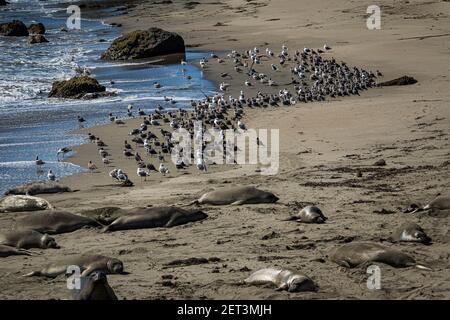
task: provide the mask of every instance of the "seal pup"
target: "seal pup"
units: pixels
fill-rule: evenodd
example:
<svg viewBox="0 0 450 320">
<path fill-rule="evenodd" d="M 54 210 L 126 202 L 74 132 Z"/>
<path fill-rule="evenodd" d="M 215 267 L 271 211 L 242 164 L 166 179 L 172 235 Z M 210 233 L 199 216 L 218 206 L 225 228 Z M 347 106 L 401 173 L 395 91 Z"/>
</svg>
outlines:
<svg viewBox="0 0 450 320">
<path fill-rule="evenodd" d="M 224 188 L 216 190 L 203 194 L 199 199 L 192 202 L 189 204 L 200 204 L 223 205 L 238 205 L 247 204 L 270 203 L 274 203 L 280 199 L 272 193 L 261 190 L 256 188 L 252 186 L 238 186 L 236 187 Z"/>
<path fill-rule="evenodd" d="M 406 222 L 399 227 L 395 230 L 390 238 L 391 242 L 417 242 L 425 244 L 430 244 L 432 240 L 418 224 L 410 222 Z"/>
<path fill-rule="evenodd" d="M 58 249 L 60 248 L 57 244 L 55 239 L 46 234 L 43 234 L 33 230 L 18 230 L 16 231 L 11 231 L 4 233 L 0 233 L 0 244 L 14 247 L 23 249 L 38 248 L 42 249 L 53 248 Z"/>
<path fill-rule="evenodd" d="M 0 199 L 0 212 L 12 212 L 33 211 L 51 209 L 54 207 L 46 200 L 42 198 L 32 196 L 22 195 L 11 195 Z"/>
<path fill-rule="evenodd" d="M 6 257 L 14 255 L 25 255 L 29 256 L 33 254 L 30 251 L 22 249 L 17 249 L 17 248 L 6 245 L 4 245 L 0 244 L 0 257 Z"/>
<path fill-rule="evenodd" d="M 26 184 L 10 189 L 5 192 L 5 195 L 32 195 L 50 193 L 73 192 L 70 188 L 64 185 L 58 183 L 56 182 L 48 181 L 46 182 L 34 182 Z"/>
<path fill-rule="evenodd" d="M 122 230 L 163 227 L 167 228 L 192 222 L 204 219 L 208 217 L 206 213 L 197 210 L 193 211 L 189 211 L 175 207 L 152 207 L 150 208 L 135 208 L 128 210 L 123 209 L 124 214 L 116 219 L 109 225 L 104 228 L 103 232 Z"/>
<path fill-rule="evenodd" d="M 378 262 L 387 264 L 393 267 L 399 268 L 410 267 L 414 266 L 420 269 L 431 270 L 430 268 L 416 263 L 415 259 L 409 255 L 402 252 L 377 243 L 365 242 L 353 242 L 341 246 L 332 250 L 330 257 L 331 260 L 341 266 L 348 268 L 352 268 L 366 262 Z"/>
<path fill-rule="evenodd" d="M 24 275 L 26 277 L 35 276 L 39 276 L 53 278 L 66 273 L 69 266 L 78 266 L 82 272 L 80 276 L 87 276 L 96 271 L 102 271 L 107 274 L 123 274 L 124 272 L 123 262 L 118 259 L 100 255 L 76 255 L 48 265 L 40 270 L 34 271 Z"/>
<path fill-rule="evenodd" d="M 98 227 L 102 226 L 100 223 L 90 218 L 78 215 L 63 211 L 53 211 L 43 212 L 38 214 L 28 215 L 21 218 L 17 221 L 16 229 L 31 229 L 43 233 L 54 234 L 58 234 L 72 232 L 87 226 Z"/>
<path fill-rule="evenodd" d="M 94 271 L 90 275 L 81 278 L 81 289 L 77 290 L 75 289 L 72 291 L 74 300 L 118 300 L 118 299 L 114 291 L 110 286 L 107 280 L 107 277 L 105 273 L 101 271 Z"/>
<path fill-rule="evenodd" d="M 311 291 L 316 291 L 317 287 L 313 280 L 306 276 L 302 274 L 288 269 L 272 268 L 266 268 L 253 272 L 249 277 L 244 280 L 245 283 L 254 285 L 272 283 L 278 288 L 275 290 L 286 290 L 290 292 Z"/>
<path fill-rule="evenodd" d="M 306 223 L 318 223 L 316 224 L 324 223 L 328 219 L 317 206 L 307 206 L 303 208 L 302 208 L 299 213 L 286 220 L 296 220 L 297 222 Z"/>
<path fill-rule="evenodd" d="M 428 204 L 421 209 L 424 210 L 429 210 L 433 211 L 438 210 L 450 210 L 450 196 L 438 196 Z"/>
</svg>

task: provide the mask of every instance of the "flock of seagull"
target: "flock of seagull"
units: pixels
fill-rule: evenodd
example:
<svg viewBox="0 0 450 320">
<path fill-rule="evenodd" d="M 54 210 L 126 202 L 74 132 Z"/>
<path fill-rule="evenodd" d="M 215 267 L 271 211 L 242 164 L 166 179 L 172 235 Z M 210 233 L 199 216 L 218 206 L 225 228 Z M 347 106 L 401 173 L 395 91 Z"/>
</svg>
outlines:
<svg viewBox="0 0 450 320">
<path fill-rule="evenodd" d="M 166 111 L 160 104 L 148 115 L 141 107 L 134 114 L 132 105 L 127 106 L 126 115 L 130 118 L 138 117 L 142 119 L 140 126 L 131 130 L 129 134 L 132 145 L 125 139 L 123 146 L 123 156 L 128 159 L 135 159 L 137 166 L 136 175 L 144 182 L 153 170 L 165 176 L 171 172 L 165 162 L 165 155 L 170 154 L 177 143 L 171 140 L 171 132 L 161 127 L 168 124 L 172 130 L 181 128 L 187 130 L 192 138 L 202 140 L 201 149 L 192 152 L 191 156 L 198 170 L 206 173 L 208 163 L 203 154 L 206 144 L 202 139 L 203 133 L 210 127 L 218 132 L 226 149 L 224 130 L 231 129 L 236 132 L 248 130 L 242 120 L 245 107 L 253 108 L 296 104 L 302 102 L 324 101 L 327 96 L 333 98 L 354 95 L 375 85 L 377 77 L 383 76 L 378 70 L 374 72 L 354 67 L 350 67 L 344 62 L 338 63 L 334 58 L 328 59 L 322 55 L 332 50 L 326 43 L 321 50 L 308 48 L 291 51 L 286 45 L 282 45 L 281 50 L 277 55 L 269 47 L 263 51 L 256 47 L 249 50 L 240 52 L 233 50 L 222 58 L 212 52 L 209 58 L 204 57 L 198 63 L 203 70 L 212 63 L 225 64 L 230 60 L 234 70 L 220 73 L 220 77 L 224 79 L 232 77 L 233 72 L 247 76 L 238 97 L 225 94 L 232 85 L 223 81 L 219 86 L 219 92 L 196 101 L 191 100 L 192 110 L 179 109 Z M 96 143 L 103 165 L 108 166 L 111 162 L 110 154 L 106 149 L 106 145 L 100 138 L 88 133 L 91 142 Z M 111 178 L 125 185 L 133 185 L 124 169 L 116 168 L 108 173 Z M 109 112 L 108 116 L 109 122 L 119 125 L 126 125 L 126 119 L 121 119 Z M 144 155 L 159 158 L 159 168 L 144 160 Z M 244 91 L 246 87 L 257 87 L 256 95 L 247 97 Z M 190 165 L 180 160 L 175 163 L 176 170 L 185 169 Z M 281 75 L 290 80 L 281 86 L 273 78 Z M 70 148 L 62 148 L 57 151 L 58 160 L 70 151 Z M 93 171 L 99 169 L 91 159 L 88 164 L 88 170 Z M 196 122 L 201 122 L 202 131 L 199 133 L 194 130 Z M 53 181 L 57 178 L 50 169 L 47 175 L 48 179 Z M 164 102 L 176 103 L 175 99 L 164 97 Z M 86 120 L 78 115 L 78 122 L 81 127 Z M 45 163 L 36 156 L 36 165 L 41 166 Z M 232 150 L 225 150 L 224 157 L 231 152 L 237 152 L 236 148 Z M 158 81 L 152 85 L 156 88 L 163 87 Z M 180 65 L 186 65 L 186 61 L 182 60 Z"/>
</svg>

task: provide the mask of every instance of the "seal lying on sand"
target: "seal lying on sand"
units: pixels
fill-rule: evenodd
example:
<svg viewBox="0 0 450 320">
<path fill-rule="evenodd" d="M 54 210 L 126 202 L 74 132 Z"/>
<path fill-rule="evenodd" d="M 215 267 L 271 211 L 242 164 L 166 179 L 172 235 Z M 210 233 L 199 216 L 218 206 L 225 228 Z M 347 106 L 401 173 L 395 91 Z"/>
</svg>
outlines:
<svg viewBox="0 0 450 320">
<path fill-rule="evenodd" d="M 224 188 L 220 189 L 209 192 L 202 195 L 199 199 L 192 202 L 191 204 L 200 204 L 223 205 L 230 205 L 228 204 L 236 205 L 247 204 L 270 203 L 274 203 L 280 199 L 273 194 L 256 188 L 252 186 L 236 186 L 238 187 Z"/>
<path fill-rule="evenodd" d="M 107 274 L 119 274 L 123 273 L 123 263 L 119 259 L 98 255 L 79 255 L 66 258 L 62 261 L 50 264 L 38 271 L 33 271 L 23 276 L 40 276 L 53 278 L 66 273 L 69 266 L 78 266 L 82 272 L 80 276 L 88 276 L 94 271 L 102 271 Z"/>
<path fill-rule="evenodd" d="M 42 198 L 30 196 L 22 195 L 11 195 L 0 199 L 0 212 L 12 212 L 33 211 L 51 209 L 53 209 L 52 205 L 46 200 Z"/>
<path fill-rule="evenodd" d="M 11 246 L 24 249 L 37 248 L 45 249 L 50 248 L 59 248 L 54 238 L 51 237 L 46 234 L 42 234 L 36 231 L 32 230 L 19 230 L 17 231 L 11 231 L 4 233 L 0 233 L 0 244 Z"/>
<path fill-rule="evenodd" d="M 271 268 L 265 268 L 252 273 L 249 277 L 244 280 L 245 283 L 258 285 L 259 284 L 264 284 L 271 283 L 277 286 L 277 290 L 287 290 L 290 292 L 311 291 L 315 291 L 317 288 L 314 282 L 310 278 L 305 275 L 287 269 Z"/>
<path fill-rule="evenodd" d="M 103 230 L 105 232 L 120 230 L 163 227 L 171 227 L 184 224 L 195 221 L 201 220 L 207 218 L 207 214 L 201 211 L 189 211 L 175 207 L 153 207 L 151 208 L 135 208 L 128 210 L 123 209 L 124 215 L 113 221 L 110 225 L 106 226 Z"/>
<path fill-rule="evenodd" d="M 19 219 L 17 223 L 17 229 L 31 229 L 43 233 L 54 234 L 58 234 L 71 232 L 87 226 L 100 227 L 101 225 L 94 220 L 89 218 L 62 211 L 53 211 L 43 212 L 37 214 L 28 215 Z"/>
<path fill-rule="evenodd" d="M 330 260 L 344 267 L 352 268 L 366 262 L 378 262 L 387 264 L 393 267 L 401 268 L 406 267 L 411 267 L 413 266 L 421 269 L 430 270 L 430 268 L 417 264 L 414 258 L 398 250 L 387 247 L 378 243 L 362 242 L 357 243 L 348 243 L 331 251 Z"/>
<path fill-rule="evenodd" d="M 19 249 L 9 246 L 0 244 L 0 257 L 6 257 L 14 255 L 26 255 L 28 256 L 33 254 L 29 251 L 21 249 Z"/>
<path fill-rule="evenodd" d="M 328 219 L 317 206 L 307 206 L 303 208 L 302 208 L 298 214 L 294 215 L 286 220 L 296 220 L 297 222 L 306 223 L 319 223 L 317 224 L 323 223 Z"/>
<path fill-rule="evenodd" d="M 106 274 L 101 271 L 94 271 L 88 276 L 81 278 L 81 289 L 79 290 L 74 289 L 73 296 L 73 300 L 118 300 L 118 299 L 113 290 L 108 283 Z"/>
<path fill-rule="evenodd" d="M 403 224 L 395 230 L 390 238 L 391 241 L 396 242 L 419 242 L 425 244 L 431 244 L 431 239 L 424 231 L 420 226 L 415 223 L 408 222 Z"/>
<path fill-rule="evenodd" d="M 47 181 L 49 182 L 34 182 L 26 184 L 10 189 L 4 193 L 7 195 L 32 195 L 50 193 L 73 192 L 69 187 L 59 184 L 55 182 Z"/>
</svg>

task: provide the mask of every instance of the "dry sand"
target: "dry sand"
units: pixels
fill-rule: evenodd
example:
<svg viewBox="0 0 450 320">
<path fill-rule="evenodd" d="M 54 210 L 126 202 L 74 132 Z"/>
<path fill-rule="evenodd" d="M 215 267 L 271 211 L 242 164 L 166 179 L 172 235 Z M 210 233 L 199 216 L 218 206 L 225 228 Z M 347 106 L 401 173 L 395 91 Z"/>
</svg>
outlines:
<svg viewBox="0 0 450 320">
<path fill-rule="evenodd" d="M 294 0 L 226 1 L 203 1 L 187 9 L 185 1 L 175 0 L 171 5 L 140 3 L 112 21 L 122 24 L 126 30 L 156 26 L 180 33 L 191 47 L 218 52 L 268 46 L 278 51 L 285 42 L 290 48 L 321 47 L 325 42 L 333 47 L 332 56 L 349 64 L 384 72 L 384 80 L 408 74 L 418 79 L 419 83 L 411 86 L 370 89 L 357 97 L 271 109 L 246 111 L 245 122 L 249 128 L 280 128 L 280 173 L 274 176 L 262 176 L 251 166 L 215 167 L 205 175 L 189 169 L 187 174 L 172 174 L 169 178 L 156 175 L 142 185 L 135 176 L 135 161 L 122 158 L 120 147 L 128 132 L 139 120 L 128 121 L 125 127 L 110 125 L 88 129 L 107 143 L 119 166 L 128 171 L 136 185 L 132 188 L 119 188 L 113 184 L 101 164 L 94 144 L 80 146 L 71 161 L 84 165 L 91 159 L 100 167 L 99 172 L 67 177 L 62 181 L 80 191 L 74 193 L 45 196 L 56 207 L 78 212 L 85 209 L 109 206 L 129 207 L 133 206 L 186 204 L 206 190 L 232 184 L 250 184 L 275 193 L 281 198 L 277 204 L 210 207 L 201 207 L 209 216 L 208 220 L 169 229 L 149 229 L 102 234 L 97 230 L 85 229 L 56 237 L 63 249 L 43 251 L 40 256 L 2 258 L 0 266 L 1 299 L 43 299 L 68 297 L 64 279 L 51 280 L 20 277 L 24 274 L 63 255 L 91 252 L 114 256 L 123 260 L 129 275 L 107 277 L 119 298 L 134 299 L 172 298 L 253 299 L 450 299 L 450 291 L 448 218 L 416 217 L 401 211 L 412 202 L 425 204 L 438 193 L 449 192 L 450 167 L 442 164 L 450 159 L 450 90 L 450 1 L 378 1 L 382 9 L 382 30 L 370 31 L 365 25 L 366 9 L 372 1 L 298 1 Z M 403 244 L 392 245 L 433 267 L 433 272 L 411 268 L 397 269 L 382 264 L 382 290 L 368 290 L 365 284 L 367 275 L 364 267 L 346 270 L 329 261 L 326 256 L 331 248 L 352 240 L 378 240 L 389 236 L 393 229 L 405 221 L 418 222 L 433 239 L 433 245 Z M 251 287 L 238 284 L 252 271 L 269 266 L 287 267 L 301 271 L 313 278 L 321 288 L 317 293 L 297 293 L 279 292 L 267 287 Z M 329 218 L 325 225 L 299 224 L 282 220 L 307 203 L 317 204 Z M 193 258 L 220 258 L 204 264 L 174 267 L 165 266 L 171 260 Z M 232 67 L 212 62 L 205 72 L 212 79 L 219 79 L 218 74 Z M 19 214 L 1 214 L 0 229 L 9 229 Z M 243 85 L 244 77 L 235 76 L 228 81 L 234 96 Z M 374 168 L 373 163 L 383 157 L 388 166 Z M 391 214 L 375 213 L 383 208 L 395 212 Z M 163 275 L 173 275 L 172 280 L 163 282 Z M 364 177 L 355 176 L 358 169 L 362 171 Z"/>
</svg>

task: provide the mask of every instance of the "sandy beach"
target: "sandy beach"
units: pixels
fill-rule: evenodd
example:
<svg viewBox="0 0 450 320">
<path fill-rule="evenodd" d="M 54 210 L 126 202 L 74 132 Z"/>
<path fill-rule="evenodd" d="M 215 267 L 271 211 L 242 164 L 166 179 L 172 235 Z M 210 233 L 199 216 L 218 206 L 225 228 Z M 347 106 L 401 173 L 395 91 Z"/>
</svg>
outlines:
<svg viewBox="0 0 450 320">
<path fill-rule="evenodd" d="M 199 172 L 194 166 L 179 172 L 165 156 L 171 173 L 166 176 L 153 172 L 144 183 L 136 176 L 136 161 L 122 156 L 123 141 L 132 138 L 127 134 L 143 121 L 139 118 L 126 120 L 124 125 L 109 124 L 80 130 L 76 133 L 92 133 L 106 143 L 113 162 L 103 167 L 96 144 L 89 143 L 75 148 L 76 154 L 67 161 L 86 167 L 90 159 L 97 164 L 98 170 L 64 178 L 61 182 L 78 191 L 41 196 L 57 208 L 81 214 L 103 207 L 179 206 L 197 208 L 188 204 L 207 191 L 230 185 L 252 185 L 275 194 L 281 199 L 277 203 L 234 206 L 198 206 L 210 216 L 202 221 L 169 228 L 146 229 L 103 233 L 96 229 L 85 229 L 55 236 L 61 246 L 59 250 L 37 250 L 41 255 L 2 258 L 0 266 L 0 299 L 63 299 L 68 297 L 65 279 L 22 278 L 22 275 L 66 255 L 85 253 L 98 253 L 121 259 L 130 275 L 108 275 L 108 281 L 120 299 L 450 299 L 449 244 L 450 238 L 448 217 L 433 217 L 402 212 L 412 203 L 425 204 L 440 194 L 450 194 L 450 90 L 450 1 L 378 1 L 381 11 L 381 30 L 368 30 L 366 26 L 366 9 L 373 2 L 344 0 L 339 2 L 282 0 L 234 0 L 186 2 L 175 0 L 171 4 L 137 1 L 120 15 L 106 19 L 110 23 L 120 24 L 125 32 L 155 26 L 181 34 L 189 48 L 216 53 L 225 60 L 222 64 L 211 59 L 204 71 L 204 76 L 217 84 L 223 81 L 220 75 L 226 71 L 232 75 L 225 80 L 230 86 L 225 95 L 238 96 L 247 78 L 246 74 L 233 72 L 233 62 L 225 56 L 232 50 L 245 50 L 269 47 L 278 52 L 284 44 L 291 49 L 320 48 L 326 43 L 333 48 L 324 57 L 369 70 L 379 70 L 384 74 L 378 81 L 390 80 L 408 74 L 419 81 L 414 85 L 370 88 L 359 95 L 290 106 L 246 109 L 243 121 L 249 129 L 280 129 L 280 168 L 276 175 L 261 175 L 257 165 L 211 165 L 207 173 Z M 353 241 L 373 241 L 397 248 L 432 267 L 432 271 L 409 268 L 394 268 L 380 263 L 383 287 L 379 290 L 366 289 L 366 265 L 347 270 L 331 262 L 328 256 L 332 248 Z M 242 281 L 253 271 L 268 267 L 290 268 L 307 274 L 319 285 L 318 292 L 299 292 L 275 291 L 270 286 L 243 286 Z M 418 223 L 434 241 L 430 246 L 414 243 L 391 243 L 386 240 L 395 228 L 408 221 Z M 304 224 L 284 220 L 308 204 L 318 205 L 329 219 L 325 224 Z M 114 168 L 124 168 L 135 185 L 129 188 L 119 187 L 107 174 Z M 23 213 L 1 213 L 0 230 L 9 230 Z M 200 264 L 171 265 L 175 259 L 207 258 Z M 253 96 L 262 88 L 257 85 L 245 88 L 246 95 Z M 281 84 L 291 80 L 281 73 L 273 78 Z M 265 64 L 257 70 L 269 72 L 271 64 Z M 379 159 L 384 159 L 387 166 L 373 166 Z M 156 166 L 159 161 L 145 157 Z M 277 92 L 281 86 L 269 90 Z"/>
</svg>

